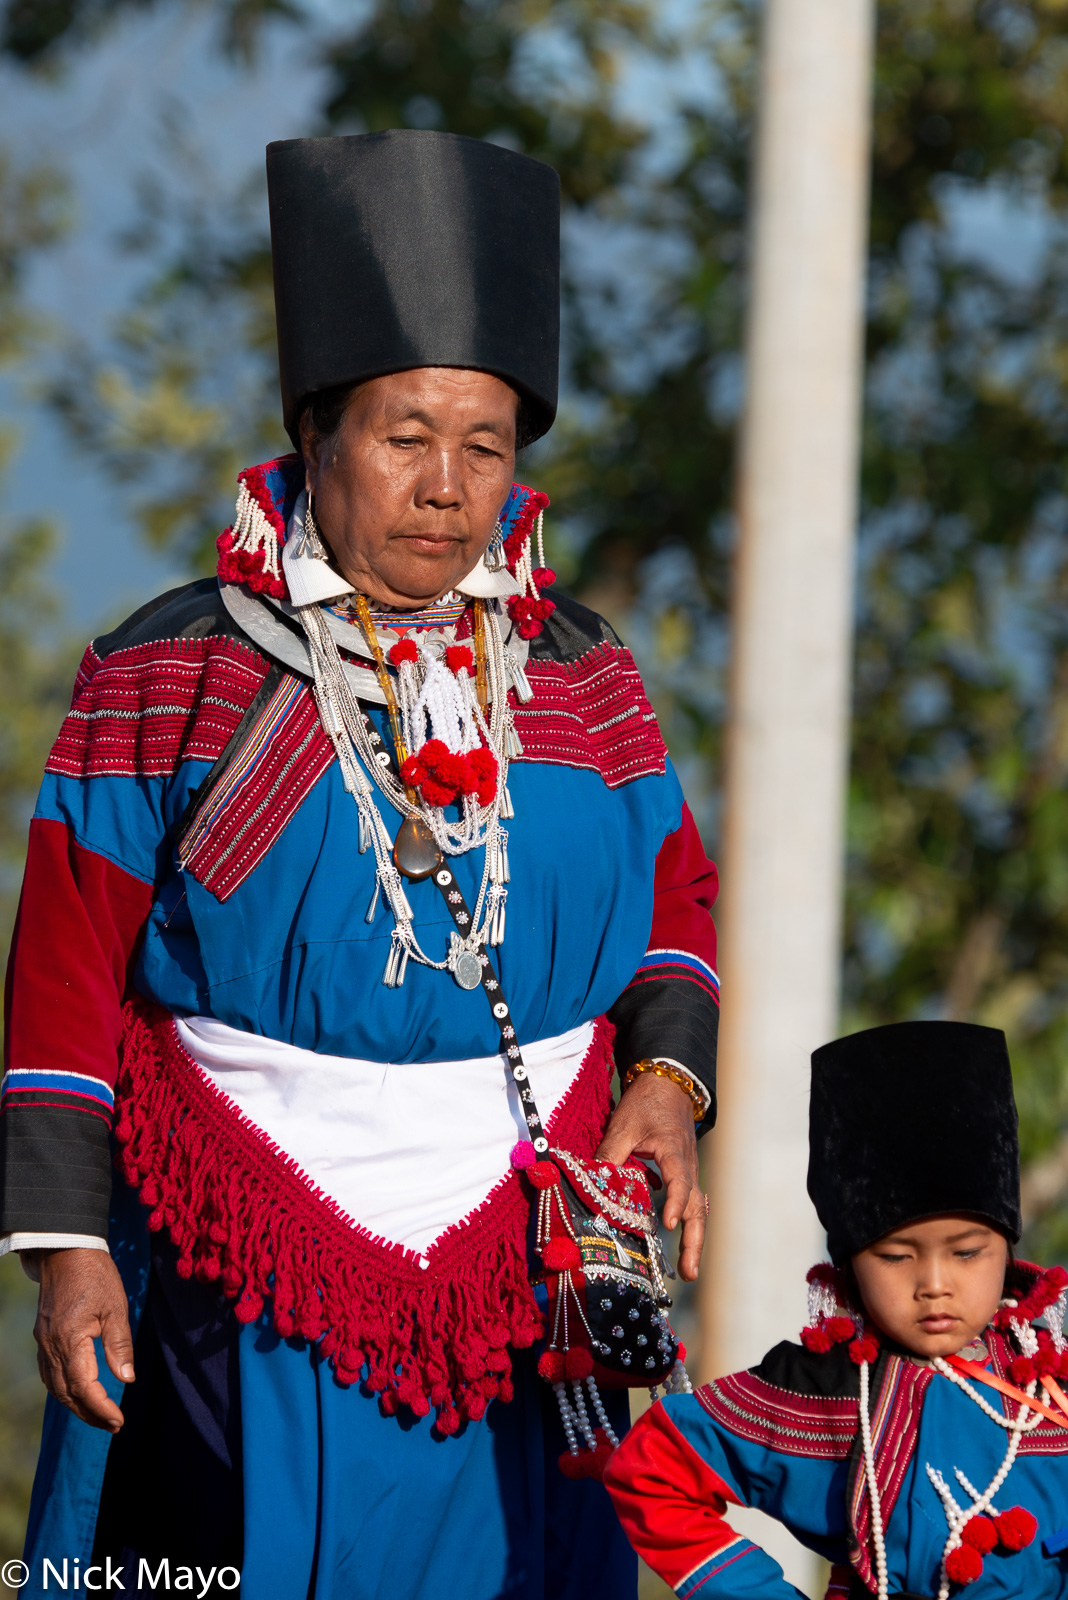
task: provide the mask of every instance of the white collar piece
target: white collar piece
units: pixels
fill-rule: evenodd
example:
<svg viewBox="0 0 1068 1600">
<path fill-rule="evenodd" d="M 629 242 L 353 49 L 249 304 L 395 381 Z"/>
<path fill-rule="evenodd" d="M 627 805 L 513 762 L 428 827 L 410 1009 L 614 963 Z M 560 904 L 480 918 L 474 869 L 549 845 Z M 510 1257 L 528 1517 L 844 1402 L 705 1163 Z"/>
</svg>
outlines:
<svg viewBox="0 0 1068 1600">
<path fill-rule="evenodd" d="M 307 490 L 299 495 L 288 523 L 286 539 L 282 554 L 282 565 L 292 604 L 296 606 L 331 601 L 355 592 L 354 588 L 321 556 L 314 553 L 310 541 L 304 537 L 304 523 L 308 502 Z M 505 565 L 497 571 L 489 571 L 483 555 L 468 574 L 453 586 L 455 591 L 469 598 L 497 599 L 520 593 L 520 586 Z"/>
</svg>

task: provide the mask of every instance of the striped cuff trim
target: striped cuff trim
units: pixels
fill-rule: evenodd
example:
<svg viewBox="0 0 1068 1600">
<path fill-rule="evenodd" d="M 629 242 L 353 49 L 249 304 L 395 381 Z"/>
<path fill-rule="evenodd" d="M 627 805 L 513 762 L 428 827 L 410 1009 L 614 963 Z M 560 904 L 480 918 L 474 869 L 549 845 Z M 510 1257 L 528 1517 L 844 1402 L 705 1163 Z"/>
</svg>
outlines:
<svg viewBox="0 0 1068 1600">
<path fill-rule="evenodd" d="M 114 1091 L 108 1083 L 95 1077 L 59 1070 L 23 1069 L 12 1068 L 6 1073 L 0 1083 L 0 1099 L 6 1102 L 10 1097 L 30 1093 L 37 1097 L 43 1092 L 60 1097 L 58 1101 L 52 1099 L 51 1104 L 64 1104 L 64 1097 L 78 1097 L 96 1102 L 111 1112 L 114 1108 Z"/>
<path fill-rule="evenodd" d="M 687 1600 L 698 1592 L 709 1579 L 716 1576 L 735 1561 L 758 1548 L 750 1541 L 738 1536 L 728 1544 L 720 1548 L 683 1579 L 675 1588 L 675 1594 L 682 1600 Z"/>
</svg>

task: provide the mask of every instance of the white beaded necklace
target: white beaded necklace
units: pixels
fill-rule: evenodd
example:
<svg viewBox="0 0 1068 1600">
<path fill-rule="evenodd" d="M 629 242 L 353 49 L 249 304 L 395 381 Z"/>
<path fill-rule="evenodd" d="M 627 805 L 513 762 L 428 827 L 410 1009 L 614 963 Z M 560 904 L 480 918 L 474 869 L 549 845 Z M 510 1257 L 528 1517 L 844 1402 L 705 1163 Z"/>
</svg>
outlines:
<svg viewBox="0 0 1068 1600">
<path fill-rule="evenodd" d="M 403 785 L 393 776 L 385 749 L 376 747 L 343 668 L 340 654 L 318 603 L 298 607 L 297 614 L 307 637 L 313 674 L 313 690 L 321 722 L 333 744 L 346 790 L 353 795 L 359 811 L 359 853 L 372 846 L 376 859 L 375 887 L 365 920 L 374 920 L 380 890 L 395 920 L 383 981 L 391 988 L 403 984 L 409 958 L 431 969 L 456 973 L 461 955 L 476 954 L 482 944 L 498 945 L 503 942 L 508 870 L 506 835 L 499 822 L 513 813 L 506 785 L 509 756 L 522 753 L 512 725 L 513 713 L 507 699 L 507 682 L 516 678 L 506 656 L 497 618 L 491 607 L 486 606 L 487 666 L 491 707 L 488 721 L 472 696 L 468 696 L 479 730 L 498 761 L 494 800 L 484 808 L 467 795 L 460 825 L 447 822 L 440 809 L 411 804 Z M 393 843 L 376 804 L 364 766 L 388 802 L 405 817 L 417 816 L 429 825 L 443 854 L 458 855 L 484 844 L 484 866 L 470 929 L 462 938 L 453 932 L 446 958 L 437 962 L 423 951 L 414 932 L 412 910 L 392 855 Z"/>
</svg>

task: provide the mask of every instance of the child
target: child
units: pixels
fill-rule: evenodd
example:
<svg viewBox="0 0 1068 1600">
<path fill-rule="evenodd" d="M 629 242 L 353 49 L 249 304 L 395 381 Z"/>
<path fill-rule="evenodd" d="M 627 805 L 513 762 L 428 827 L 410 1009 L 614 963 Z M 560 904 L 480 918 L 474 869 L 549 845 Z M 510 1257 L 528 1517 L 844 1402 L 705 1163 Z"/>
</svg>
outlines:
<svg viewBox="0 0 1068 1600">
<path fill-rule="evenodd" d="M 810 1272 L 810 1319 L 799 1344 L 780 1343 L 755 1368 L 658 1402 L 633 1426 L 603 1476 L 633 1546 L 679 1595 L 740 1600 L 798 1600 L 776 1563 L 761 1548 L 734 1534 L 723 1515 L 732 1503 L 757 1506 L 834 1564 L 828 1597 L 955 1597 L 969 1584 L 968 1600 L 1068 1598 L 1068 1396 L 1068 1352 L 1062 1332 L 1068 1274 L 1015 1261 L 1011 1250 L 1021 1231 L 1016 1109 L 1004 1036 L 997 1030 L 955 1023 L 904 1023 L 862 1032 L 817 1050 L 812 1065 L 809 1191 L 827 1232 L 831 1262 Z"/>
</svg>

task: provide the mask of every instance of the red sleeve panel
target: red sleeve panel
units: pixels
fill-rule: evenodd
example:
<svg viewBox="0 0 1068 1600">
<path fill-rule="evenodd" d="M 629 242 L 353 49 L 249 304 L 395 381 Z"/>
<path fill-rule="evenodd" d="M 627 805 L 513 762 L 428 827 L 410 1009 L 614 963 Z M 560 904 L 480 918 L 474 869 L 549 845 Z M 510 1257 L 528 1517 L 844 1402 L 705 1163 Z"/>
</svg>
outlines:
<svg viewBox="0 0 1068 1600">
<path fill-rule="evenodd" d="M 723 1516 L 728 1504 L 741 1504 L 736 1494 L 685 1439 L 661 1404 L 655 1404 L 629 1431 L 605 1468 L 603 1479 L 623 1528 L 636 1552 L 672 1589 L 679 1590 L 688 1579 L 716 1557 L 740 1555 L 754 1547 L 735 1533 Z"/>
<path fill-rule="evenodd" d="M 7 972 L 5 1066 L 0 1105 L 0 1232 L 35 1231 L 105 1234 L 110 1194 L 109 1133 L 121 1030 L 121 1002 L 154 893 L 151 886 L 78 844 L 64 823 L 38 818 L 31 823 L 26 871 Z"/>
<path fill-rule="evenodd" d="M 715 1070 L 719 1007 L 719 984 L 716 968 L 716 935 L 711 912 L 719 888 L 716 867 L 708 860 L 689 807 L 684 804 L 679 828 L 665 839 L 656 861 L 652 923 L 647 952 L 628 986 L 609 1014 L 617 1029 L 615 1056 L 621 1073 L 636 1061 L 652 1057 L 669 1057 L 687 1068 L 708 1090 L 712 1101 L 700 1132 L 711 1126 L 715 1117 Z"/>
</svg>

